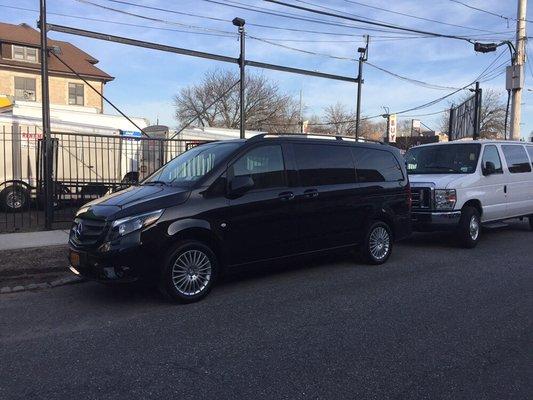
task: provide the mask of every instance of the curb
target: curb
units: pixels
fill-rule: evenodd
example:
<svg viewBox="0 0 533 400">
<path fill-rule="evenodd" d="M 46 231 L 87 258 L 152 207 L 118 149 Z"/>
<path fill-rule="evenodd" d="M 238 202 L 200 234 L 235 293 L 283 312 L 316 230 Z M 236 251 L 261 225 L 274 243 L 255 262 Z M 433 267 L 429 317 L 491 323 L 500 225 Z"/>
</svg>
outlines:
<svg viewBox="0 0 533 400">
<path fill-rule="evenodd" d="M 77 276 L 69 276 L 49 282 L 41 283 L 36 284 L 34 283 L 26 285 L 19 285 L 11 287 L 7 286 L 0 288 L 0 295 L 4 294 L 41 289 L 52 288 L 65 285 L 80 283 L 86 280 L 82 278 Z"/>
</svg>

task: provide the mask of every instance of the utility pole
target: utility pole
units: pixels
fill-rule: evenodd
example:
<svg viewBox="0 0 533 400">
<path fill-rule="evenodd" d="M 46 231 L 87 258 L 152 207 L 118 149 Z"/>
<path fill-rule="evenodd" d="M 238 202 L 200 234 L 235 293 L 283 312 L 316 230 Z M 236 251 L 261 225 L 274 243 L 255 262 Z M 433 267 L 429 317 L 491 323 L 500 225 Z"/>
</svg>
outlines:
<svg viewBox="0 0 533 400">
<path fill-rule="evenodd" d="M 382 114 L 382 117 L 386 119 L 387 123 L 386 124 L 386 130 L 384 140 L 385 143 L 389 143 L 389 139 L 390 121 L 390 108 L 385 106 L 382 106 L 385 112 L 385 114 Z"/>
<path fill-rule="evenodd" d="M 245 20 L 237 17 L 232 20 L 233 25 L 238 27 L 238 32 L 240 36 L 240 50 L 239 63 L 240 73 L 239 92 L 240 128 L 240 138 L 243 139 L 245 138 L 245 118 L 246 120 L 245 111 L 245 29 L 244 31 Z"/>
<path fill-rule="evenodd" d="M 44 143 L 43 151 L 41 156 L 43 161 L 44 183 L 45 205 L 44 212 L 46 229 L 51 229 L 53 218 L 53 211 L 52 170 L 53 152 L 51 136 L 49 95 L 48 64 L 47 24 L 46 19 L 46 0 L 40 0 L 40 18 L 38 23 L 40 30 L 40 39 L 41 85 L 42 119 L 42 124 Z"/>
<path fill-rule="evenodd" d="M 358 64 L 357 90 L 356 120 L 356 128 L 355 137 L 357 141 L 359 139 L 360 123 L 361 98 L 362 85 L 364 81 L 362 77 L 363 69 L 363 63 L 368 60 L 368 55 L 369 35 L 365 35 L 366 43 L 365 47 L 358 48 L 358 52 L 360 53 Z"/>
<path fill-rule="evenodd" d="M 519 82 L 522 82 L 523 73 L 525 58 L 526 32 L 526 14 L 527 0 L 518 0 L 517 20 L 516 31 L 516 56 L 514 62 L 515 70 L 519 77 Z M 512 90 L 511 117 L 510 126 L 511 140 L 520 140 L 521 107 L 522 93 L 522 86 L 520 83 L 517 88 Z"/>
</svg>

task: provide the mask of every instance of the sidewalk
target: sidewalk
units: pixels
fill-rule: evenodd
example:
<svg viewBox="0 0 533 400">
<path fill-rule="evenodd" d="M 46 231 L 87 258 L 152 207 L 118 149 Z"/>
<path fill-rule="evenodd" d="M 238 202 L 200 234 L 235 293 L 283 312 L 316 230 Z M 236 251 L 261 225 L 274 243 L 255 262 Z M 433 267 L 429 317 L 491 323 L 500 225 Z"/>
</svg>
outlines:
<svg viewBox="0 0 533 400">
<path fill-rule="evenodd" d="M 81 281 L 79 277 L 73 275 L 68 269 L 68 230 L 53 230 L 34 232 L 0 234 L 0 294 L 15 292 L 25 290 L 48 288 Z"/>
<path fill-rule="evenodd" d="M 16 233 L 0 234 L 0 251 L 7 250 L 14 250 L 28 248 L 42 247 L 63 245 L 67 245 L 68 241 L 68 230 L 53 230 L 49 231 L 42 231 L 34 232 Z"/>
</svg>

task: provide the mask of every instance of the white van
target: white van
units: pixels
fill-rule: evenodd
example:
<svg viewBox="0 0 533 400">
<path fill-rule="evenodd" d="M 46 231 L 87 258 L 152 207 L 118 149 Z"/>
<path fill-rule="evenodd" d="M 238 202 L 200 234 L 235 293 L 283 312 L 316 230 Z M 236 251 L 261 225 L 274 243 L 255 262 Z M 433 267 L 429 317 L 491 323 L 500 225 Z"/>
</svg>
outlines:
<svg viewBox="0 0 533 400">
<path fill-rule="evenodd" d="M 407 168 L 412 188 L 412 217 L 414 231 L 455 230 L 462 244 L 469 248 L 475 247 L 480 238 L 482 224 L 495 226 L 500 221 L 507 219 L 528 217 L 531 229 L 533 229 L 533 143 L 510 141 L 495 141 L 481 140 L 477 141 L 462 141 L 431 144 L 414 147 L 406 153 Z"/>
</svg>

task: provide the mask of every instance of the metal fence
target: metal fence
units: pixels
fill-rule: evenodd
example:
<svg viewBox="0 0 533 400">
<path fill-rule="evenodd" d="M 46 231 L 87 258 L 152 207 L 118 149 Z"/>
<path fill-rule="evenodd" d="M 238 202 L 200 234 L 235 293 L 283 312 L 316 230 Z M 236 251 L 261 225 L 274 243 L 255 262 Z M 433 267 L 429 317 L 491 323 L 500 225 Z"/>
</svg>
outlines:
<svg viewBox="0 0 533 400">
<path fill-rule="evenodd" d="M 0 232 L 9 232 L 23 230 L 35 230 L 44 228 L 44 211 L 47 206 L 52 212 L 53 228 L 67 227 L 71 220 L 76 209 L 82 205 L 111 191 L 119 190 L 137 184 L 160 167 L 178 155 L 201 142 L 187 141 L 179 139 L 162 139 L 108 135 L 69 133 L 52 133 L 52 171 L 51 188 L 48 198 L 45 194 L 44 163 L 44 149 L 42 133 L 31 127 L 22 128 L 15 126 L 11 129 L 2 128 L 0 134 Z"/>
</svg>

